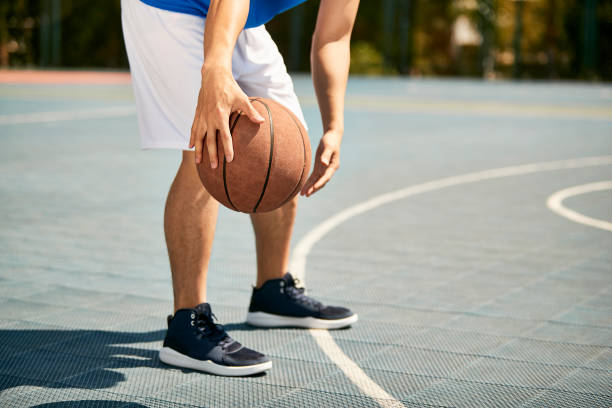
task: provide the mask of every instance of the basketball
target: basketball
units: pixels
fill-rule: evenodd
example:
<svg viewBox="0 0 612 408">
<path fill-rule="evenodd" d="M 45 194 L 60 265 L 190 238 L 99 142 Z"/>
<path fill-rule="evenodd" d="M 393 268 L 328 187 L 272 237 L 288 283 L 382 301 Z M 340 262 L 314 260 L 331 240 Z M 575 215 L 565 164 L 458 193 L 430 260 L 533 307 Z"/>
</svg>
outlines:
<svg viewBox="0 0 612 408">
<path fill-rule="evenodd" d="M 205 188 L 216 200 L 232 210 L 248 213 L 268 212 L 277 209 L 293 198 L 303 186 L 309 173 L 311 157 L 310 144 L 306 130 L 299 119 L 289 110 L 277 102 L 264 98 L 250 98 L 252 105 L 266 120 L 260 124 L 252 123 L 247 116 L 239 112 L 234 112 L 230 117 L 230 128 L 234 151 L 234 160 L 228 163 L 222 155 L 223 147 L 218 138 L 219 165 L 213 170 L 210 165 L 207 148 L 203 152 L 203 160 L 198 166 L 198 173 Z"/>
</svg>

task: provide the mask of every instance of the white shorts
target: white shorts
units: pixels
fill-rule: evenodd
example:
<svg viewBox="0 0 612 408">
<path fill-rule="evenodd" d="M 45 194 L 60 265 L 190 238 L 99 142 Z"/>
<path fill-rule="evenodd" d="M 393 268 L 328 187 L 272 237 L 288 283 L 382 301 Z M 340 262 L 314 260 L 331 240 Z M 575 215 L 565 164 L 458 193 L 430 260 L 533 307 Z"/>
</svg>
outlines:
<svg viewBox="0 0 612 408">
<path fill-rule="evenodd" d="M 142 149 L 157 148 L 167 148 L 189 150 L 190 133 L 201 83 L 201 69 L 203 62 L 203 44 L 205 19 L 192 15 L 167 11 L 149 6 L 138 0 L 122 0 L 122 25 L 129 62 L 137 110 L 141 145 Z M 277 101 L 291 110 L 305 125 L 305 121 L 289 75 L 276 45 L 263 25 L 258 27 L 244 30 L 240 33 L 232 57 L 232 73 L 238 84 L 248 96 L 261 96 Z"/>
</svg>

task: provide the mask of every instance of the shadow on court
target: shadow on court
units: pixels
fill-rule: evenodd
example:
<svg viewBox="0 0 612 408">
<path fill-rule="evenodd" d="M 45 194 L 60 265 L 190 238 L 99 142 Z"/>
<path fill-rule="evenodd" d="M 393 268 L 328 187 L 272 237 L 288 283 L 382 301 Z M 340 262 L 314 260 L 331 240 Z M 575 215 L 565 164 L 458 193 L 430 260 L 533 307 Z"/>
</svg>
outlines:
<svg viewBox="0 0 612 408">
<path fill-rule="evenodd" d="M 137 346 L 143 343 L 157 342 L 162 341 L 165 331 L 161 330 L 141 333 L 92 330 L 0 330 L 0 342 L 8 346 L 12 351 L 4 359 L 1 371 L 5 378 L 0 384 L 0 392 L 6 389 L 25 385 L 53 388 L 73 388 L 102 389 L 109 388 L 127 379 L 123 374 L 112 369 L 141 367 L 158 368 L 165 367 L 158 359 L 157 349 L 148 349 Z"/>
</svg>

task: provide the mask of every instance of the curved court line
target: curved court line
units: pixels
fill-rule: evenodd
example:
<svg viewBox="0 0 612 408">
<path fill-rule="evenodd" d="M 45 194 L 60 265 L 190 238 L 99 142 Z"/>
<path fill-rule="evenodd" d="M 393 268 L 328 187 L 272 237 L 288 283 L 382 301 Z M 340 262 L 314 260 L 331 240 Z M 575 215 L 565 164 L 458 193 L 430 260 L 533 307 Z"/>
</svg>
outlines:
<svg viewBox="0 0 612 408">
<path fill-rule="evenodd" d="M 11 114 L 0 115 L 0 125 L 9 125 L 53 122 L 75 120 L 92 119 L 135 115 L 136 110 L 134 106 L 116 106 L 118 107 L 95 108 L 87 109 L 44 112 L 29 113 Z"/>
<path fill-rule="evenodd" d="M 602 220 L 586 216 L 570 209 L 564 206 L 563 202 L 566 198 L 595 191 L 612 190 L 612 181 L 601 181 L 567 188 L 556 192 L 547 199 L 547 207 L 559 215 L 569 219 L 575 222 L 609 231 L 612 231 L 612 223 L 607 221 Z"/>
<path fill-rule="evenodd" d="M 353 217 L 386 204 L 415 195 L 444 188 L 499 178 L 529 174 L 548 171 L 606 165 L 612 165 L 612 156 L 598 156 L 583 158 L 535 163 L 491 169 L 438 179 L 404 188 L 377 196 L 347 208 L 326 219 L 311 230 L 298 242 L 293 251 L 290 271 L 303 282 L 305 277 L 306 259 L 315 244 L 336 227 Z M 381 407 L 403 407 L 404 405 L 393 397 L 367 376 L 365 372 L 345 354 L 335 342 L 329 331 L 324 331 L 311 329 L 309 331 L 321 349 L 344 373 L 346 377 L 370 397 L 375 399 Z"/>
</svg>

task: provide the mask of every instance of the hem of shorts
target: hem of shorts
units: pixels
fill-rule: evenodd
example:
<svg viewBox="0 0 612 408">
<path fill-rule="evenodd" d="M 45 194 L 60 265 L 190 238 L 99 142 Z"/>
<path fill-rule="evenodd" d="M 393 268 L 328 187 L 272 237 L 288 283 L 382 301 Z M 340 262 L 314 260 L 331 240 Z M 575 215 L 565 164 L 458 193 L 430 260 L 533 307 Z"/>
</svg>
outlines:
<svg viewBox="0 0 612 408">
<path fill-rule="evenodd" d="M 165 149 L 178 150 L 189 151 L 193 151 L 194 149 L 195 148 L 190 148 L 186 145 L 182 145 L 166 143 L 156 143 L 152 144 L 141 144 L 140 148 L 142 150 Z"/>
</svg>

